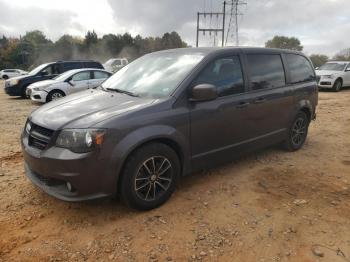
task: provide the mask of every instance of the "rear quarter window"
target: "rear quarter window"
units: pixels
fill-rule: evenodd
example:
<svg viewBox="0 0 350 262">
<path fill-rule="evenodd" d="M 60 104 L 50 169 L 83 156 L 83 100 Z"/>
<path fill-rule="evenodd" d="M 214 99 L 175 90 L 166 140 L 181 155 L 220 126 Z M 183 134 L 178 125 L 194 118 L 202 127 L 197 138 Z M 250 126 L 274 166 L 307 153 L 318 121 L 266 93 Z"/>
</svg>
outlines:
<svg viewBox="0 0 350 262">
<path fill-rule="evenodd" d="M 316 79 L 314 71 L 312 66 L 310 62 L 304 57 L 300 55 L 294 54 L 286 54 L 285 56 L 287 65 L 290 72 L 291 83 L 299 83 L 303 82 L 312 81 Z"/>
<path fill-rule="evenodd" d="M 279 54 L 248 54 L 247 59 L 249 67 L 251 88 L 252 90 L 256 90 L 281 87 L 285 85 L 285 74 L 283 65 L 281 57 Z"/>
</svg>

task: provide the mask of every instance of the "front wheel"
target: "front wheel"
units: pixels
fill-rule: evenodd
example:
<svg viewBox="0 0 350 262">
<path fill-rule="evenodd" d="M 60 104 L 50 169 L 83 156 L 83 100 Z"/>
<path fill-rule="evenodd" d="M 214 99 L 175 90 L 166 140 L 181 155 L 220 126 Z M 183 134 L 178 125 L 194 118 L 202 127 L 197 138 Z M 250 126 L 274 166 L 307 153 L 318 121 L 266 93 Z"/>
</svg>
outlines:
<svg viewBox="0 0 350 262">
<path fill-rule="evenodd" d="M 335 92 L 339 92 L 342 88 L 342 81 L 339 79 L 337 79 L 334 84 L 332 90 Z"/>
<path fill-rule="evenodd" d="M 306 114 L 307 113 L 300 111 L 297 115 L 292 124 L 288 132 L 288 136 L 284 143 L 284 147 L 289 151 L 295 151 L 300 149 L 304 144 L 308 133 L 308 129 L 310 121 Z"/>
<path fill-rule="evenodd" d="M 169 199 L 175 189 L 176 181 L 180 174 L 181 167 L 179 159 L 176 153 L 171 148 L 164 144 L 158 143 L 152 143 L 142 147 L 132 154 L 128 159 L 125 165 L 119 186 L 121 197 L 124 203 L 133 208 L 140 210 L 149 210 L 157 207 L 161 205 Z"/>
<path fill-rule="evenodd" d="M 10 78 L 6 75 L 5 74 L 2 78 L 5 80 L 6 80 Z"/>
<path fill-rule="evenodd" d="M 54 101 L 61 98 L 65 96 L 65 95 L 62 91 L 58 90 L 54 90 L 50 92 L 47 97 L 46 102 Z"/>
</svg>

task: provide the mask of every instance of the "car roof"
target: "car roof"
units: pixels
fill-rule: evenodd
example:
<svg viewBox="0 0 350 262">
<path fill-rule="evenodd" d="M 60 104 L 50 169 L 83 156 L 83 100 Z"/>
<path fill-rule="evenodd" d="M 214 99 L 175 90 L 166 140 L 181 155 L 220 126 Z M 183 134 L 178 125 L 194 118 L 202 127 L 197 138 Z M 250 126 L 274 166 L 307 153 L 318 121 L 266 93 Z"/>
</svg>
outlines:
<svg viewBox="0 0 350 262">
<path fill-rule="evenodd" d="M 106 70 L 95 68 L 81 68 L 79 69 L 74 69 L 66 71 L 71 73 L 72 74 L 73 74 L 85 71 L 92 71 L 90 70 L 96 71 L 100 71 L 108 73 Z"/>
<path fill-rule="evenodd" d="M 267 53 L 265 54 L 272 53 L 292 53 L 301 55 L 306 56 L 301 52 L 292 50 L 284 49 L 271 48 L 257 47 L 191 47 L 189 48 L 181 48 L 164 50 L 156 52 L 154 53 L 184 53 L 191 54 L 200 53 L 204 55 L 209 55 L 225 53 L 232 51 L 243 51 L 249 53 Z"/>
</svg>

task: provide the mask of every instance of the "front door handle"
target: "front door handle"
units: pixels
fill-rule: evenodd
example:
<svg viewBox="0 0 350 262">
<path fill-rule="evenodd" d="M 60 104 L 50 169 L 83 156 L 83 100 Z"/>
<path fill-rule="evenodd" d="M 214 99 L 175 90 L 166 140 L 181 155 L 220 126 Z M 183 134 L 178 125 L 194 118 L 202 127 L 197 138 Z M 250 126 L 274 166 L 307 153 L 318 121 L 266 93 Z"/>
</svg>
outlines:
<svg viewBox="0 0 350 262">
<path fill-rule="evenodd" d="M 266 102 L 266 98 L 261 97 L 255 100 L 254 101 L 253 103 L 258 104 Z"/>
<path fill-rule="evenodd" d="M 248 102 L 243 101 L 241 102 L 235 107 L 240 109 L 243 108 L 248 107 L 250 103 Z"/>
</svg>

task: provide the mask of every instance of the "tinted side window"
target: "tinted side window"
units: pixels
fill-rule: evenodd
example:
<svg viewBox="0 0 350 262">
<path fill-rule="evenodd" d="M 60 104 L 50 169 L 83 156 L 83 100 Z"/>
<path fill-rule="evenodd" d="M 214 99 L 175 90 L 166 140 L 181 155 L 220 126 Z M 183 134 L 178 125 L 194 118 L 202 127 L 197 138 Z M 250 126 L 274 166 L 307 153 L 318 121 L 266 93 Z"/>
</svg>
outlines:
<svg viewBox="0 0 350 262">
<path fill-rule="evenodd" d="M 46 67 L 46 68 L 41 71 L 43 72 L 47 72 L 47 75 L 57 75 L 61 73 L 60 70 L 60 65 L 58 64 L 52 64 Z"/>
<path fill-rule="evenodd" d="M 64 70 L 67 71 L 74 69 L 78 69 L 83 67 L 81 62 L 66 62 L 68 63 L 64 63 Z"/>
<path fill-rule="evenodd" d="M 299 55 L 291 54 L 287 54 L 285 55 L 287 64 L 290 71 L 291 81 L 292 83 L 296 83 L 315 80 L 315 76 L 314 71 L 309 61 L 304 57 Z"/>
<path fill-rule="evenodd" d="M 102 65 L 100 63 L 94 62 L 85 62 L 85 67 L 88 68 L 92 68 L 103 69 Z"/>
<path fill-rule="evenodd" d="M 211 84 L 216 86 L 218 91 L 218 96 L 223 96 L 235 94 L 244 93 L 244 88 L 243 77 L 240 60 L 238 56 L 232 56 L 225 58 L 217 59 L 206 66 L 204 70 L 200 73 L 194 82 L 194 85 L 203 84 Z"/>
<path fill-rule="evenodd" d="M 273 55 L 257 54 L 252 55 L 247 55 L 248 65 L 249 63 L 250 72 L 251 86 L 252 90 L 256 90 L 270 88 L 274 88 L 281 87 L 285 85 L 285 75 L 281 57 L 280 55 Z"/>
</svg>

